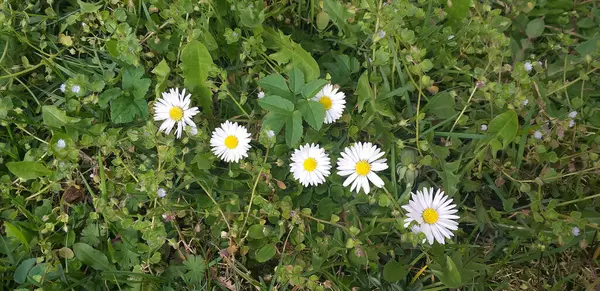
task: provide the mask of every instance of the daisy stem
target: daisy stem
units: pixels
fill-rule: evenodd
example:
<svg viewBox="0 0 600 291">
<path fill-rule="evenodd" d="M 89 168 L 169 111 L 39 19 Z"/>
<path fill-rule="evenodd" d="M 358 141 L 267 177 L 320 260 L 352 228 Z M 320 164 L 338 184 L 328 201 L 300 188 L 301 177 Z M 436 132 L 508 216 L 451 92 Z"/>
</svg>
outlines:
<svg viewBox="0 0 600 291">
<path fill-rule="evenodd" d="M 244 222 L 241 229 L 243 231 L 247 222 L 247 218 L 249 217 L 254 197 L 256 192 L 256 188 L 264 169 L 264 167 L 263 166 L 266 162 L 269 155 L 269 152 L 270 148 L 267 148 L 263 162 L 263 165 L 261 165 L 261 167 L 254 184 L 252 189 L 251 196 L 246 215 L 244 219 Z"/>
</svg>

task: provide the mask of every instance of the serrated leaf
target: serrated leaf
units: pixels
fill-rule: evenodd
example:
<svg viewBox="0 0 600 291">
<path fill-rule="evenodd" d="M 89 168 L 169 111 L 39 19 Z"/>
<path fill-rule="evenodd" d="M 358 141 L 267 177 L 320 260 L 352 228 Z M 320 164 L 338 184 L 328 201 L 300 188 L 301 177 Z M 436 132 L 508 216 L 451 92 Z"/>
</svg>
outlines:
<svg viewBox="0 0 600 291">
<path fill-rule="evenodd" d="M 328 83 L 326 80 L 322 79 L 318 79 L 311 81 L 306 84 L 305 85 L 302 90 L 302 96 L 308 99 L 315 97 L 318 92 Z"/>
<path fill-rule="evenodd" d="M 52 105 L 47 105 L 42 107 L 42 116 L 44 123 L 49 126 L 58 128 L 63 126 L 69 123 L 74 123 L 79 121 L 81 119 L 67 116 L 65 112 Z"/>
<path fill-rule="evenodd" d="M 342 31 L 347 34 L 351 34 L 352 31 L 348 23 L 348 19 L 354 16 L 342 5 L 340 1 L 336 0 L 323 0 L 323 9 L 327 14 L 333 23 Z"/>
<path fill-rule="evenodd" d="M 277 134 L 282 129 L 286 122 L 288 115 L 286 115 L 278 114 L 274 112 L 269 112 L 271 113 L 266 114 L 264 118 L 263 119 L 263 127 L 265 127 L 269 129 L 274 131 Z"/>
<path fill-rule="evenodd" d="M 129 67 L 124 70 L 122 84 L 125 91 L 129 92 L 133 95 L 136 100 L 144 99 L 145 96 L 150 86 L 151 80 L 147 78 L 143 78 L 145 73 L 143 67 Z"/>
<path fill-rule="evenodd" d="M 113 122 L 118 123 L 125 123 L 134 121 L 136 117 L 144 119 L 148 117 L 149 113 L 147 104 L 145 100 L 136 100 L 130 97 L 125 96 L 121 96 L 111 102 L 111 118 Z"/>
<path fill-rule="evenodd" d="M 384 267 L 383 272 L 383 277 L 386 281 L 390 282 L 394 282 L 399 281 L 405 278 L 409 271 L 408 266 L 406 266 L 401 263 L 394 260 L 390 260 Z"/>
<path fill-rule="evenodd" d="M 295 67 L 290 71 L 289 77 L 290 83 L 290 88 L 294 94 L 300 94 L 305 83 L 304 74 L 302 71 Z"/>
<path fill-rule="evenodd" d="M 289 68 L 299 68 L 304 74 L 304 76 L 307 81 L 311 81 L 319 77 L 320 73 L 319 65 L 309 52 L 303 49 L 301 45 L 291 40 L 290 36 L 286 36 L 280 31 L 276 31 L 269 27 L 265 27 L 263 34 L 266 46 L 277 51 L 276 53 L 270 55 L 271 58 L 276 61 L 279 65 L 283 65 L 287 64 Z"/>
<path fill-rule="evenodd" d="M 325 109 L 323 105 L 318 102 L 310 100 L 302 100 L 298 102 L 298 108 L 302 115 L 304 119 L 310 126 L 316 130 L 320 130 L 323 124 L 325 117 Z"/>
<path fill-rule="evenodd" d="M 527 25 L 526 29 L 526 33 L 529 38 L 536 38 L 542 35 L 543 32 L 545 28 L 545 24 L 543 18 L 538 18 L 531 20 Z"/>
<path fill-rule="evenodd" d="M 284 97 L 288 99 L 294 98 L 293 97 L 283 76 L 276 74 L 271 74 L 260 79 L 257 83 L 265 92 L 272 95 L 276 95 Z"/>
<path fill-rule="evenodd" d="M 272 244 L 267 244 L 260 248 L 256 253 L 256 260 L 261 263 L 263 263 L 269 260 L 274 257 L 276 253 L 276 249 L 274 245 Z"/>
<path fill-rule="evenodd" d="M 367 101 L 372 101 L 374 97 L 373 96 L 373 92 L 369 83 L 369 79 L 367 70 L 359 77 L 356 89 L 356 93 L 358 96 L 358 113 L 362 112 L 364 105 Z"/>
<path fill-rule="evenodd" d="M 105 91 L 98 96 L 98 105 L 102 108 L 107 108 L 110 102 L 115 99 L 121 96 L 122 92 L 120 88 L 112 88 Z"/>
<path fill-rule="evenodd" d="M 259 99 L 258 103 L 263 109 L 280 114 L 287 115 L 294 111 L 294 104 L 288 100 L 276 95 L 268 95 L 261 99 Z"/>
<path fill-rule="evenodd" d="M 286 144 L 291 147 L 293 147 L 298 144 L 302 135 L 303 131 L 301 113 L 297 110 L 291 115 L 289 115 L 286 121 L 286 128 L 285 132 Z"/>
<path fill-rule="evenodd" d="M 110 264 L 105 254 L 95 249 L 89 245 L 84 243 L 75 243 L 73 247 L 74 253 L 76 258 L 83 263 L 97 270 L 102 271 L 109 271 L 115 268 Z"/>
<path fill-rule="evenodd" d="M 5 163 L 9 171 L 16 176 L 24 180 L 33 179 L 40 177 L 49 175 L 54 172 L 45 167 L 42 163 L 38 162 L 26 161 L 22 161 L 18 162 L 11 162 Z"/>
</svg>

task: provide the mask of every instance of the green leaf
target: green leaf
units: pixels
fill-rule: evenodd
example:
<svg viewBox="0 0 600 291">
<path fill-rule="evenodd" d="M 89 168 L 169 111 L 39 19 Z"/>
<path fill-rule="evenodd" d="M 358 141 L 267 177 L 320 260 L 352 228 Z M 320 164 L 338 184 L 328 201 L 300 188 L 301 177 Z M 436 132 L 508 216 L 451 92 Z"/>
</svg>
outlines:
<svg viewBox="0 0 600 291">
<path fill-rule="evenodd" d="M 346 34 L 352 34 L 352 29 L 348 23 L 348 19 L 354 16 L 344 7 L 340 1 L 336 0 L 323 0 L 323 9 L 327 14 L 333 23 L 342 31 Z"/>
<path fill-rule="evenodd" d="M 526 29 L 526 33 L 529 38 L 536 38 L 542 35 L 543 32 L 545 28 L 545 24 L 543 18 L 538 18 L 531 20 L 527 25 Z"/>
<path fill-rule="evenodd" d="M 298 108 L 304 118 L 310 126 L 316 130 L 320 130 L 323 124 L 325 117 L 325 109 L 323 105 L 318 102 L 310 100 L 302 100 L 298 102 Z"/>
<path fill-rule="evenodd" d="M 428 103 L 423 109 L 424 111 L 432 114 L 436 116 L 441 119 L 446 119 L 451 117 L 455 115 L 456 111 L 454 108 L 455 102 L 454 98 L 450 94 L 446 92 L 442 92 L 430 98 Z"/>
<path fill-rule="evenodd" d="M 304 86 L 302 90 L 302 96 L 308 99 L 315 97 L 318 92 L 328 83 L 326 80 L 322 79 L 317 79 L 312 81 L 311 81 Z"/>
<path fill-rule="evenodd" d="M 193 88 L 206 86 L 206 81 L 208 77 L 208 74 L 213 63 L 212 57 L 204 44 L 196 40 L 191 41 L 185 45 L 181 53 L 181 69 L 182 67 L 185 86 L 191 90 L 195 90 Z"/>
<path fill-rule="evenodd" d="M 446 3 L 447 7 L 446 11 L 448 14 L 449 21 L 451 25 L 455 26 L 461 23 L 460 22 L 468 17 L 469 8 L 471 0 L 453 0 L 451 1 L 443 1 Z"/>
<path fill-rule="evenodd" d="M 161 61 L 151 72 L 159 77 L 164 78 L 168 76 L 170 72 L 170 68 L 164 58 Z"/>
<path fill-rule="evenodd" d="M 80 0 L 77 0 L 78 5 L 79 4 L 81 12 L 84 13 L 92 13 L 98 11 L 100 7 L 99 5 L 96 5 L 84 2 Z"/>
<path fill-rule="evenodd" d="M 272 244 L 269 244 L 265 245 L 256 252 L 256 260 L 261 263 L 263 263 L 269 260 L 274 257 L 276 253 L 276 249 L 274 245 Z"/>
<path fill-rule="evenodd" d="M 83 263 L 97 270 L 102 271 L 111 271 L 115 267 L 110 264 L 105 254 L 95 249 L 89 245 L 84 243 L 75 243 L 73 247 L 74 252 L 77 259 Z"/>
<path fill-rule="evenodd" d="M 406 266 L 401 263 L 394 260 L 390 260 L 384 267 L 383 272 L 383 277 L 386 281 L 390 282 L 394 282 L 399 281 L 405 278 L 409 271 L 408 266 Z"/>
<path fill-rule="evenodd" d="M 461 286 L 461 275 L 459 271 L 454 262 L 450 256 L 446 256 L 446 269 L 443 276 L 440 277 L 441 281 L 448 287 L 453 288 L 457 288 Z"/>
<path fill-rule="evenodd" d="M 276 95 L 268 95 L 263 98 L 259 99 L 258 103 L 263 109 L 280 114 L 287 115 L 294 111 L 294 104 L 288 100 Z"/>
<path fill-rule="evenodd" d="M 110 102 L 115 99 L 122 95 L 122 90 L 119 88 L 112 88 L 105 91 L 98 96 L 98 105 L 102 108 L 107 108 Z"/>
<path fill-rule="evenodd" d="M 264 118 L 263 119 L 263 127 L 265 127 L 269 129 L 274 131 L 277 134 L 282 129 L 286 122 L 286 120 L 289 115 L 286 115 L 278 114 L 274 112 L 269 112 L 271 113 L 266 114 Z"/>
<path fill-rule="evenodd" d="M 185 275 L 185 277 L 189 282 L 195 281 L 199 281 L 203 277 L 206 270 L 206 264 L 202 256 L 189 255 L 183 264 L 188 271 Z"/>
<path fill-rule="evenodd" d="M 13 105 L 12 101 L 10 97 L 0 98 L 0 119 L 3 119 L 7 117 L 8 113 L 8 111 L 13 109 Z"/>
<path fill-rule="evenodd" d="M 364 105 L 367 101 L 371 101 L 374 99 L 373 92 L 370 86 L 369 80 L 368 71 L 366 71 L 359 77 L 356 89 L 356 94 L 358 97 L 358 113 L 362 112 Z"/>
<path fill-rule="evenodd" d="M 129 92 L 133 95 L 136 100 L 143 99 L 145 96 L 150 86 L 151 80 L 147 78 L 143 78 L 145 73 L 143 67 L 129 67 L 124 70 L 122 84 L 125 91 Z"/>
<path fill-rule="evenodd" d="M 16 176 L 25 180 L 38 178 L 39 177 L 46 176 L 51 174 L 54 172 L 46 168 L 41 162 L 23 161 L 18 162 L 10 162 L 6 163 L 8 170 Z"/>
<path fill-rule="evenodd" d="M 514 110 L 510 110 L 495 117 L 490 123 L 488 127 L 488 133 L 491 138 L 502 142 L 502 147 L 505 148 L 508 144 L 514 140 L 518 131 L 519 127 L 517 114 Z"/>
<path fill-rule="evenodd" d="M 28 250 L 29 248 L 29 242 L 19 227 L 15 225 L 8 222 L 4 223 L 5 228 L 5 232 L 7 237 L 12 237 L 18 239 Z"/>
<path fill-rule="evenodd" d="M 148 106 L 145 100 L 136 100 L 130 97 L 125 96 L 121 96 L 111 102 L 111 118 L 113 122 L 118 123 L 124 123 L 131 122 L 135 120 L 136 116 L 143 119 L 147 118 L 149 114 Z"/>
<path fill-rule="evenodd" d="M 301 70 L 304 74 L 304 76 L 307 81 L 311 81 L 319 77 L 320 73 L 319 65 L 309 52 L 305 50 L 298 44 L 291 40 L 290 36 L 286 36 L 280 31 L 276 31 L 268 26 L 264 28 L 263 36 L 265 39 L 265 45 L 269 48 L 276 50 L 277 52 L 269 56 L 280 65 L 287 64 L 290 69 L 295 67 Z"/>
<path fill-rule="evenodd" d="M 288 146 L 293 147 L 298 144 L 302 135 L 303 131 L 301 113 L 297 110 L 291 115 L 287 117 L 286 124 L 286 129 L 285 133 L 286 143 Z"/>
<path fill-rule="evenodd" d="M 575 47 L 575 50 L 582 56 L 590 55 L 598 50 L 599 47 L 600 37 L 593 37 L 588 40 L 584 42 L 583 42 Z"/>
<path fill-rule="evenodd" d="M 197 40 L 191 40 L 183 49 L 181 55 L 181 67 L 183 71 L 184 84 L 187 89 L 196 94 L 199 98 L 202 109 L 205 113 L 211 115 L 212 113 L 212 94 L 209 88 L 207 88 L 206 82 L 208 78 L 208 75 L 213 64 L 212 58 L 206 46 Z"/>
<path fill-rule="evenodd" d="M 256 224 L 251 226 L 248 228 L 248 237 L 256 240 L 264 238 L 265 235 L 264 234 L 263 229 L 264 231 L 264 226 L 260 224 Z"/>
<path fill-rule="evenodd" d="M 19 284 L 23 284 L 26 280 L 29 272 L 36 263 L 37 259 L 38 258 L 31 258 L 21 262 L 21 263 L 16 269 L 14 273 L 14 277 L 13 278 L 15 282 Z"/>
<path fill-rule="evenodd" d="M 47 105 L 42 107 L 42 117 L 45 125 L 58 128 L 70 123 L 74 123 L 79 121 L 79 118 L 68 117 L 65 112 L 52 105 Z"/>
<path fill-rule="evenodd" d="M 277 74 L 273 74 L 264 77 L 256 83 L 267 93 L 284 97 L 290 99 L 294 98 L 293 97 L 283 76 Z"/>
<path fill-rule="evenodd" d="M 302 71 L 295 67 L 290 71 L 289 77 L 290 83 L 290 87 L 293 93 L 296 94 L 300 94 L 305 83 L 304 75 Z"/>
</svg>

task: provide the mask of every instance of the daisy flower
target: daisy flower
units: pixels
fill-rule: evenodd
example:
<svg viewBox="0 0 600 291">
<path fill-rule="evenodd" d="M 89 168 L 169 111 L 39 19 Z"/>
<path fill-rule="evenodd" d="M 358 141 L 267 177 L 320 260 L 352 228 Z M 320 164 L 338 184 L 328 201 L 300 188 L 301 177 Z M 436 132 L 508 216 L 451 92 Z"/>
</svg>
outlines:
<svg viewBox="0 0 600 291">
<path fill-rule="evenodd" d="M 443 245 L 445 242 L 445 238 L 451 238 L 454 234 L 451 232 L 458 229 L 458 222 L 456 220 L 460 217 L 454 214 L 458 212 L 452 199 L 445 195 L 444 192 L 438 189 L 434 196 L 434 188 L 423 188 L 422 191 L 417 191 L 417 194 L 413 193 L 408 205 L 401 206 L 408 212 L 404 226 L 407 227 L 414 221 L 419 227 L 420 232 L 424 233 L 429 244 L 433 244 L 435 240 Z"/>
<path fill-rule="evenodd" d="M 218 157 L 227 162 L 237 162 L 242 158 L 248 156 L 248 151 L 250 147 L 250 135 L 246 128 L 234 122 L 227 121 L 221 125 L 221 127 L 217 128 L 213 131 L 210 143 L 213 153 Z"/>
<path fill-rule="evenodd" d="M 307 186 L 311 185 L 315 186 L 325 182 L 325 178 L 329 176 L 331 167 L 330 159 L 325 151 L 316 144 L 307 144 L 295 150 L 291 157 L 290 169 L 293 175 L 294 179 L 298 180 L 303 186 Z"/>
<path fill-rule="evenodd" d="M 184 88 L 180 94 L 178 87 L 177 89 L 172 89 L 168 92 L 162 92 L 162 98 L 158 99 L 154 106 L 155 113 L 154 118 L 155 121 L 159 121 L 164 120 L 158 131 L 163 131 L 168 135 L 176 124 L 177 126 L 175 133 L 177 138 L 181 138 L 184 127 L 186 124 L 192 127 L 196 127 L 191 118 L 199 112 L 197 107 L 190 107 L 191 94 L 187 94 Z"/>
<path fill-rule="evenodd" d="M 334 88 L 332 84 L 327 84 L 314 96 L 312 100 L 321 103 L 326 110 L 326 114 L 324 123 L 328 124 L 332 123 L 341 117 L 345 107 L 345 94 L 342 92 L 338 92 L 338 89 Z"/>
<path fill-rule="evenodd" d="M 356 190 L 357 194 L 362 187 L 364 191 L 367 195 L 370 191 L 370 186 L 369 181 L 373 183 L 376 187 L 381 188 L 384 186 L 384 182 L 375 172 L 387 169 L 388 167 L 386 158 L 382 158 L 385 154 L 377 146 L 370 143 L 361 143 L 359 142 L 350 147 L 346 147 L 341 154 L 341 158 L 337 161 L 338 167 L 338 175 L 343 176 L 350 176 L 343 182 L 343 186 L 347 186 L 351 184 L 351 191 Z"/>
</svg>

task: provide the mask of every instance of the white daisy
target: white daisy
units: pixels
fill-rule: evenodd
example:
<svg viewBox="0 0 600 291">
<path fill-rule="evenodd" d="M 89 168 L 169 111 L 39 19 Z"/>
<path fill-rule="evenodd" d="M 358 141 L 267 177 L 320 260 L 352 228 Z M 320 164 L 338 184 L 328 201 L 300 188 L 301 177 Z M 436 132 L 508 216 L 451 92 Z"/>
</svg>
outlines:
<svg viewBox="0 0 600 291">
<path fill-rule="evenodd" d="M 191 94 L 187 94 L 184 88 L 180 94 L 178 87 L 175 89 L 170 89 L 170 91 L 162 93 L 162 98 L 158 99 L 154 106 L 155 113 L 154 118 L 155 121 L 159 121 L 164 120 L 158 131 L 163 131 L 168 135 L 176 124 L 177 126 L 175 133 L 177 138 L 181 137 L 184 127 L 186 124 L 192 127 L 196 127 L 191 118 L 199 112 L 197 107 L 190 107 Z"/>
<path fill-rule="evenodd" d="M 377 146 L 370 143 L 361 143 L 359 142 L 350 147 L 346 147 L 341 154 L 341 158 L 337 161 L 338 167 L 338 175 L 343 176 L 350 176 L 344 181 L 343 186 L 347 186 L 352 183 L 351 187 L 351 191 L 356 190 L 357 194 L 362 187 L 364 191 L 367 195 L 370 191 L 370 186 L 369 181 L 373 183 L 376 187 L 381 188 L 384 186 L 384 182 L 375 172 L 387 169 L 388 167 L 386 158 L 382 158 L 385 154 Z"/>
<path fill-rule="evenodd" d="M 316 144 L 307 144 L 295 150 L 291 157 L 291 161 L 290 168 L 294 178 L 299 181 L 302 185 L 307 186 L 311 185 L 315 186 L 325 182 L 325 178 L 329 176 L 331 167 L 330 159 L 325 151 Z"/>
<path fill-rule="evenodd" d="M 458 212 L 452 199 L 445 195 L 444 192 L 438 189 L 434 196 L 434 188 L 424 188 L 415 194 L 413 193 L 408 205 L 401 206 L 408 212 L 404 226 L 407 227 L 414 221 L 419 225 L 419 230 L 426 235 L 426 240 L 432 245 L 436 240 L 443 245 L 445 242 L 445 238 L 451 238 L 454 234 L 451 232 L 458 229 L 458 222 L 456 220 L 460 217 L 454 214 Z"/>
<path fill-rule="evenodd" d="M 338 92 L 338 89 L 333 87 L 331 84 L 327 84 L 314 96 L 312 100 L 316 101 L 322 104 L 326 110 L 325 123 L 328 124 L 332 123 L 341 117 L 345 107 L 345 94 L 342 92 Z"/>
<path fill-rule="evenodd" d="M 212 148 L 212 152 L 218 157 L 227 162 L 237 162 L 242 158 L 248 156 L 248 151 L 250 147 L 250 135 L 246 128 L 234 122 L 227 121 L 221 125 L 221 127 L 217 128 L 213 131 L 210 143 Z"/>
</svg>

